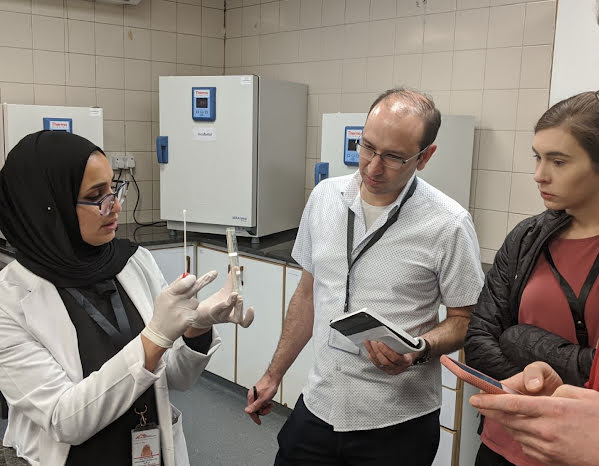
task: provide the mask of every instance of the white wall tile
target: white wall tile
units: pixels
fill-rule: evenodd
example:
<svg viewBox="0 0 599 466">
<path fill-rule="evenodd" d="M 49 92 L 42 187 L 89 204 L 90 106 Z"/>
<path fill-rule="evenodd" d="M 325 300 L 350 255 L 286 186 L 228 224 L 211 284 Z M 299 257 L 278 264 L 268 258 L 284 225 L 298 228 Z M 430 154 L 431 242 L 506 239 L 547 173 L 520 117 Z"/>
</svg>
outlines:
<svg viewBox="0 0 599 466">
<path fill-rule="evenodd" d="M 480 140 L 478 166 L 479 170 L 506 171 L 511 171 L 513 159 L 515 131 L 500 131 L 482 130 L 480 133 Z"/>
<path fill-rule="evenodd" d="M 284 63 L 297 61 L 299 50 L 299 32 L 295 31 L 285 32 L 260 36 L 260 60 L 262 64 Z"/>
<path fill-rule="evenodd" d="M 240 8 L 235 9 L 227 10 L 225 16 L 225 30 L 227 38 L 240 37 L 242 34 L 242 13 L 244 9 Z"/>
<path fill-rule="evenodd" d="M 266 34 L 279 32 L 279 2 L 272 2 L 270 3 L 266 3 L 261 5 L 261 24 L 260 26 L 262 33 Z"/>
<path fill-rule="evenodd" d="M 345 17 L 346 23 L 352 23 L 368 21 L 370 17 L 370 0 L 346 0 Z"/>
<path fill-rule="evenodd" d="M 260 5 L 253 5 L 255 6 L 244 7 L 242 10 L 242 32 L 244 36 L 260 34 Z"/>
<path fill-rule="evenodd" d="M 116 121 L 104 120 L 103 127 L 104 125 L 104 151 L 111 151 L 120 152 L 125 150 L 125 142 L 124 121 Z"/>
<path fill-rule="evenodd" d="M 219 38 L 224 38 L 225 31 L 224 28 L 224 12 L 225 11 L 211 8 L 202 8 L 202 20 L 201 25 L 196 25 L 194 34 L 200 34 L 204 36 Z"/>
<path fill-rule="evenodd" d="M 242 39 L 240 38 L 225 39 L 225 67 L 237 67 L 242 66 Z"/>
<path fill-rule="evenodd" d="M 457 9 L 459 10 L 477 8 L 488 7 L 490 4 L 490 0 L 457 0 Z"/>
<path fill-rule="evenodd" d="M 517 131 L 515 136 L 514 151 L 514 156 L 512 170 L 513 172 L 528 173 L 532 174 L 535 170 L 536 162 L 533 156 L 532 145 L 532 141 L 535 134 L 531 131 Z"/>
<path fill-rule="evenodd" d="M 507 172 L 490 171 L 478 169 L 475 205 L 476 208 L 493 210 L 507 212 L 509 207 L 510 195 L 511 173 Z"/>
<path fill-rule="evenodd" d="M 424 42 L 424 52 L 433 52 L 453 50 L 455 33 L 455 12 L 431 14 L 425 15 Z"/>
<path fill-rule="evenodd" d="M 65 85 L 66 68 L 65 63 L 65 54 L 61 52 L 42 51 L 34 50 L 33 53 L 33 58 L 34 84 L 41 84 Z"/>
<path fill-rule="evenodd" d="M 151 91 L 151 62 L 147 60 L 124 59 L 124 88 L 130 90 L 136 90 Z"/>
<path fill-rule="evenodd" d="M 61 106 L 66 105 L 66 90 L 65 86 L 54 85 L 34 84 L 34 104 L 39 105 L 52 105 Z"/>
<path fill-rule="evenodd" d="M 428 0 L 425 6 L 425 10 L 427 14 L 436 13 L 447 12 L 456 10 L 456 0 Z"/>
<path fill-rule="evenodd" d="M 379 21 L 374 21 L 369 24 L 370 29 L 369 38 L 369 45 L 368 56 L 384 56 L 393 55 L 395 50 L 395 32 L 396 26 L 394 20 L 383 20 Z"/>
<path fill-rule="evenodd" d="M 115 89 L 104 89 L 96 88 L 96 95 L 97 105 L 103 108 L 103 114 L 104 120 L 124 120 L 125 116 L 124 95 L 124 91 Z"/>
<path fill-rule="evenodd" d="M 67 21 L 66 36 L 67 34 L 66 41 L 67 51 L 74 53 L 83 53 L 92 55 L 95 54 L 95 30 L 90 22 L 69 19 Z"/>
<path fill-rule="evenodd" d="M 38 50 L 61 51 L 61 52 L 65 50 L 65 38 L 64 34 L 65 30 L 64 19 L 62 18 L 32 15 L 33 44 L 33 48 Z"/>
<path fill-rule="evenodd" d="M 482 116 L 482 100 L 483 90 L 452 90 L 450 97 L 450 113 L 454 115 L 471 115 L 475 117 L 475 126 L 479 127 Z"/>
<path fill-rule="evenodd" d="M 524 32 L 524 45 L 552 44 L 554 39 L 556 15 L 556 1 L 542 1 L 540 2 L 528 3 L 526 6 L 526 16 Z"/>
<path fill-rule="evenodd" d="M 346 93 L 341 96 L 341 106 L 340 111 L 348 113 L 366 113 L 375 99 L 378 93 L 365 93 Z"/>
<path fill-rule="evenodd" d="M 126 5 L 124 7 L 124 25 L 127 26 L 141 28 L 151 28 L 151 1 L 145 0 L 136 6 Z"/>
<path fill-rule="evenodd" d="M 489 24 L 489 9 L 485 8 L 477 8 L 479 9 L 461 10 L 456 13 L 455 39 L 454 50 L 475 49 L 480 49 L 486 47 Z"/>
<path fill-rule="evenodd" d="M 123 89 L 124 85 L 124 60 L 121 58 L 117 58 L 97 56 L 96 59 L 96 86 L 100 88 Z"/>
<path fill-rule="evenodd" d="M 331 26 L 322 28 L 320 36 L 322 40 L 321 46 L 322 54 L 322 59 L 337 59 L 344 56 L 346 52 L 345 33 L 345 28 L 342 24 L 341 26 Z M 316 29 L 311 30 L 312 33 L 317 34 Z"/>
<path fill-rule="evenodd" d="M 381 93 L 391 88 L 393 83 L 393 71 L 394 63 L 393 56 L 387 56 L 385 57 L 370 57 L 367 59 L 366 72 L 366 91 Z"/>
<path fill-rule="evenodd" d="M 370 11 L 370 20 L 379 20 L 393 18 L 396 16 L 396 0 L 371 0 Z"/>
<path fill-rule="evenodd" d="M 176 75 L 176 64 L 173 63 L 157 62 L 152 61 L 151 64 L 151 90 L 155 92 L 159 91 L 159 76 L 169 76 Z"/>
<path fill-rule="evenodd" d="M 423 54 L 422 71 L 421 85 L 423 89 L 432 90 L 449 90 L 451 87 L 453 52 L 439 52 L 435 53 L 427 53 Z"/>
<path fill-rule="evenodd" d="M 94 55 L 78 54 L 74 54 L 70 53 L 66 55 L 66 82 L 67 86 L 71 86 L 96 87 L 96 72 L 95 68 L 96 64 Z"/>
<path fill-rule="evenodd" d="M 446 114 L 450 112 L 451 96 L 451 92 L 448 90 L 439 90 L 423 89 L 423 92 L 431 96 L 437 108 L 442 114 Z"/>
<path fill-rule="evenodd" d="M 345 37 L 346 49 L 345 58 L 350 58 L 367 57 L 369 48 L 369 33 L 370 29 L 368 23 L 355 23 L 345 25 Z"/>
<path fill-rule="evenodd" d="M 125 124 L 125 145 L 127 151 L 152 151 L 151 136 L 151 122 L 143 122 L 127 121 Z"/>
<path fill-rule="evenodd" d="M 2 102 L 7 103 L 33 104 L 34 102 L 33 84 L 29 84 L 5 82 L 0 82 L 0 88 L 2 95 Z"/>
<path fill-rule="evenodd" d="M 151 28 L 155 30 L 160 30 L 170 32 L 176 32 L 177 28 L 177 4 L 173 2 L 164 0 L 145 0 L 151 2 Z"/>
<path fill-rule="evenodd" d="M 474 223 L 479 243 L 481 248 L 498 250 L 501 246 L 507 232 L 507 226 L 508 216 L 507 212 L 501 212 L 490 210 L 476 209 L 474 216 Z"/>
<path fill-rule="evenodd" d="M 531 131 L 542 114 L 546 111 L 548 107 L 549 91 L 541 89 L 521 89 L 519 93 L 516 129 L 520 131 Z"/>
<path fill-rule="evenodd" d="M 552 60 L 552 45 L 541 45 L 537 46 L 524 47 L 522 54 L 522 63 L 520 79 L 520 88 L 549 88 L 550 83 Z"/>
<path fill-rule="evenodd" d="M 202 40 L 202 65 L 215 67 L 224 68 L 224 40 L 215 38 L 203 37 Z"/>
<path fill-rule="evenodd" d="M 178 3 L 176 8 L 177 22 L 176 29 L 178 33 L 200 35 L 202 31 L 203 23 L 203 15 L 202 17 L 203 10 L 200 6 Z M 222 18 L 222 10 L 221 13 L 221 20 Z"/>
<path fill-rule="evenodd" d="M 422 54 L 410 54 L 406 55 L 399 55 L 394 58 L 393 86 L 401 86 L 413 88 L 420 88 L 421 81 L 422 59 Z"/>
<path fill-rule="evenodd" d="M 242 45 L 242 62 L 243 66 L 247 66 L 258 65 L 260 61 L 260 40 L 258 36 L 244 38 Z"/>
<path fill-rule="evenodd" d="M 337 25 L 344 24 L 345 20 L 345 0 L 324 0 L 322 7 L 322 26 L 333 25 Z"/>
<path fill-rule="evenodd" d="M 280 8 L 279 12 L 280 20 L 280 30 L 285 31 L 298 29 L 300 25 L 300 0 L 285 0 L 280 2 Z"/>
<path fill-rule="evenodd" d="M 129 121 L 152 121 L 151 92 L 126 90 L 125 93 L 125 119 Z"/>
<path fill-rule="evenodd" d="M 177 43 L 176 34 L 168 32 L 157 31 L 151 30 L 151 59 L 157 61 L 176 62 L 176 45 Z"/>
<path fill-rule="evenodd" d="M 253 5 L 260 4 L 261 2 L 261 0 L 243 0 L 243 6 Z"/>
<path fill-rule="evenodd" d="M 300 26 L 303 28 L 312 28 L 321 26 L 322 8 L 323 0 L 300 0 Z"/>
<path fill-rule="evenodd" d="M 33 54 L 31 50 L 4 47 L 0 47 L 0 63 L 10 63 L 12 66 L 0 66 L 0 81 L 4 81 L 26 83 L 33 83 Z"/>
<path fill-rule="evenodd" d="M 397 16 L 400 17 L 418 15 L 423 15 L 425 12 L 425 6 L 424 2 L 420 1 L 415 1 L 397 0 L 396 10 L 397 12 Z"/>
<path fill-rule="evenodd" d="M 518 105 L 518 90 L 485 90 L 483 94 L 483 112 L 481 124 L 481 129 L 508 130 L 514 130 L 516 126 L 516 120 Z"/>
<path fill-rule="evenodd" d="M 321 50 L 327 42 L 322 40 L 322 29 L 310 29 L 299 31 L 299 47 L 298 58 L 302 61 L 313 61 L 321 59 Z"/>
<path fill-rule="evenodd" d="M 31 0 L 4 0 L 0 5 L 0 9 L 2 10 L 16 12 L 27 13 L 31 13 Z"/>
<path fill-rule="evenodd" d="M 483 49 L 477 50 L 458 51 L 454 52 L 452 75 L 452 89 L 458 90 L 481 89 L 484 87 L 484 83 L 486 56 L 486 51 Z"/>
<path fill-rule="evenodd" d="M 31 48 L 32 46 L 32 15 L 2 11 L 0 11 L 0 46 L 14 47 Z"/>
<path fill-rule="evenodd" d="M 225 9 L 225 0 L 202 0 L 202 5 L 206 7 L 217 8 L 223 10 Z M 200 0 L 192 0 L 188 2 L 190 3 L 194 3 L 194 2 L 199 4 Z M 235 3 L 235 0 L 232 1 L 234 2 L 228 2 L 231 3 Z"/>
<path fill-rule="evenodd" d="M 535 215 L 545 210 L 544 204 L 532 175 L 530 174 L 513 173 L 510 200 L 509 211 L 513 213 Z"/>
<path fill-rule="evenodd" d="M 134 28 L 126 27 L 124 31 L 125 35 L 124 40 L 124 56 L 127 58 L 131 58 L 145 60 L 149 60 L 151 57 L 151 31 L 147 29 Z"/>
<path fill-rule="evenodd" d="M 511 232 L 515 226 L 521 222 L 522 221 L 530 217 L 529 215 L 517 214 L 513 213 L 509 213 L 508 216 L 507 233 Z"/>
<path fill-rule="evenodd" d="M 152 181 L 153 177 L 152 173 L 153 161 L 152 159 L 154 155 L 150 152 L 125 152 L 127 156 L 132 155 L 135 159 L 136 165 L 134 169 L 134 175 L 137 181 Z M 158 198 L 158 208 L 159 206 L 159 196 Z M 156 183 L 159 185 L 159 182 Z"/>
<path fill-rule="evenodd" d="M 182 64 L 202 65 L 202 41 L 207 39 L 200 36 L 181 34 L 177 34 L 177 63 Z"/>
<path fill-rule="evenodd" d="M 96 54 L 104 56 L 123 57 L 124 51 L 124 30 L 123 26 L 95 23 Z"/>
<path fill-rule="evenodd" d="M 329 93 L 340 92 L 341 88 L 342 61 L 325 61 L 321 62 L 307 63 L 306 66 L 308 70 L 308 73 L 306 77 L 311 92 L 316 93 Z"/>
<path fill-rule="evenodd" d="M 96 89 L 93 87 L 89 88 L 85 87 L 74 87 L 66 86 L 66 106 L 76 106 L 80 107 L 89 106 L 96 106 Z"/>
<path fill-rule="evenodd" d="M 424 45 L 424 16 L 411 16 L 413 17 L 398 18 L 396 28 L 395 53 L 398 54 L 417 53 L 422 52 Z"/>
<path fill-rule="evenodd" d="M 113 5 L 109 4 L 95 3 L 95 21 L 97 22 L 113 24 L 120 25 L 124 25 L 124 9 L 123 5 Z"/>
<path fill-rule="evenodd" d="M 490 9 L 489 28 L 487 47 L 491 48 L 500 47 L 521 46 L 523 42 L 524 25 L 526 4 L 516 4 L 506 6 L 494 7 Z"/>
<path fill-rule="evenodd" d="M 31 10 L 33 14 L 49 16 L 64 17 L 64 10 L 63 6 L 64 4 L 63 0 L 32 0 L 32 10 Z"/>
<path fill-rule="evenodd" d="M 520 68 L 522 57 L 522 47 L 507 47 L 505 48 L 487 49 L 484 89 L 518 89 L 520 80 Z"/>
</svg>

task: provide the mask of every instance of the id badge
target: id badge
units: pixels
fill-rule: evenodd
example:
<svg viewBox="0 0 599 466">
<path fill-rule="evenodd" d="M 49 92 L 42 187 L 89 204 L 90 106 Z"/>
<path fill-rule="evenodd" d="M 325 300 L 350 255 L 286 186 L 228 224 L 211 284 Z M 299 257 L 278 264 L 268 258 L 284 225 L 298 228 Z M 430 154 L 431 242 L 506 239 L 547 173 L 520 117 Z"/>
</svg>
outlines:
<svg viewBox="0 0 599 466">
<path fill-rule="evenodd" d="M 335 329 L 330 328 L 328 344 L 330 347 L 344 351 L 356 355 L 360 354 L 360 348 L 356 345 L 348 338 L 344 335 Z"/>
<path fill-rule="evenodd" d="M 139 427 L 131 431 L 132 439 L 132 466 L 161 466 L 160 451 L 160 429 L 154 424 L 149 424 L 144 427 Z"/>
</svg>

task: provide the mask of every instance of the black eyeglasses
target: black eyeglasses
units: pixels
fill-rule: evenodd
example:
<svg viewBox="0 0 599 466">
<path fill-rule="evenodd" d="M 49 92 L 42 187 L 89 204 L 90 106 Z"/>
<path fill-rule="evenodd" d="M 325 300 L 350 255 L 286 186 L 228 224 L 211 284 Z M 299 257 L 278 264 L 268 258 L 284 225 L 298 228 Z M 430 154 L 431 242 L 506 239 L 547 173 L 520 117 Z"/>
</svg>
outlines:
<svg viewBox="0 0 599 466">
<path fill-rule="evenodd" d="M 365 160 L 372 161 L 376 155 L 380 156 L 383 164 L 388 167 L 394 169 L 398 169 L 413 159 L 420 156 L 423 152 L 427 150 L 429 146 L 427 146 L 415 155 L 408 158 L 403 158 L 395 155 L 389 154 L 385 154 L 377 153 L 374 149 L 370 147 L 365 145 L 362 141 L 355 143 L 358 147 L 359 156 Z"/>
<path fill-rule="evenodd" d="M 78 200 L 75 204 L 83 205 L 87 205 L 98 206 L 101 216 L 105 216 L 110 214 L 117 199 L 122 207 L 123 203 L 124 204 L 128 190 L 129 181 L 119 181 L 115 183 L 117 184 L 116 188 L 113 192 L 108 194 L 98 201 L 94 202 L 90 201 L 82 201 Z"/>
</svg>

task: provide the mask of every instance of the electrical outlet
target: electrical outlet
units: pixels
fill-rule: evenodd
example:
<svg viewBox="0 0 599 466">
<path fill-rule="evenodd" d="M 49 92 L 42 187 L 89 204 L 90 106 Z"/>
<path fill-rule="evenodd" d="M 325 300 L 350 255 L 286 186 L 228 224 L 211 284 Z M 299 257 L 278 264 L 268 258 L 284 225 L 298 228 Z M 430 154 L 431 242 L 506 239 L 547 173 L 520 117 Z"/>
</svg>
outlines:
<svg viewBox="0 0 599 466">
<path fill-rule="evenodd" d="M 114 170 L 118 170 L 118 156 L 111 155 L 110 158 L 111 168 Z"/>
<path fill-rule="evenodd" d="M 116 157 L 117 161 L 117 167 L 118 169 L 122 169 L 126 168 L 125 165 L 125 158 L 121 156 L 122 157 Z"/>
<path fill-rule="evenodd" d="M 126 156 L 125 157 L 125 168 L 134 168 L 135 166 L 135 157 L 132 155 L 128 155 Z"/>
</svg>

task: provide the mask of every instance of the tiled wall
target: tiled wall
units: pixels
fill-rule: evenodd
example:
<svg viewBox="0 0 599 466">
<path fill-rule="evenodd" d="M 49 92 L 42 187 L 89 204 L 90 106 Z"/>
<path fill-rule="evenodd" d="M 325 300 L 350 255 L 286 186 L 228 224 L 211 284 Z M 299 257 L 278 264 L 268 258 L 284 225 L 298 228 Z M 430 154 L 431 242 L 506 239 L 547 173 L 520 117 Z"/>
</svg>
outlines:
<svg viewBox="0 0 599 466">
<path fill-rule="evenodd" d="M 471 209 L 479 237 L 483 262 L 490 262 L 508 232 L 519 220 L 544 209 L 532 178 L 534 164 L 530 148 L 534 123 L 547 107 L 555 23 L 556 1 L 490 0 L 226 0 L 225 74 L 253 73 L 275 78 L 303 82 L 309 85 L 308 124 L 306 176 L 306 196 L 313 186 L 313 169 L 320 156 L 321 114 L 332 112 L 365 112 L 378 93 L 395 85 L 405 85 L 425 90 L 432 94 L 443 113 L 476 115 L 476 132 L 472 179 Z"/>
<path fill-rule="evenodd" d="M 108 154 L 130 154 L 136 157 L 134 173 L 141 191 L 137 219 L 143 222 L 159 220 L 159 171 L 153 150 L 155 137 L 158 133 L 158 75 L 205 75 L 224 74 L 224 0 L 144 0 L 137 6 L 110 5 L 82 0 L 0 0 L 0 89 L 2 102 L 14 103 L 80 106 L 100 106 L 104 108 L 104 146 Z M 132 222 L 132 210 L 138 195 L 133 187 L 126 204 L 126 221 Z"/>
</svg>

